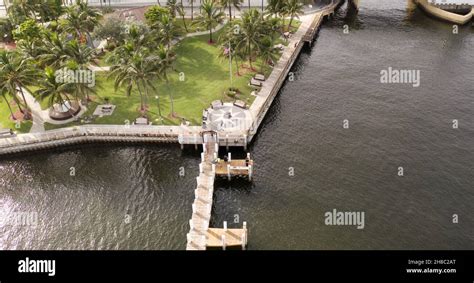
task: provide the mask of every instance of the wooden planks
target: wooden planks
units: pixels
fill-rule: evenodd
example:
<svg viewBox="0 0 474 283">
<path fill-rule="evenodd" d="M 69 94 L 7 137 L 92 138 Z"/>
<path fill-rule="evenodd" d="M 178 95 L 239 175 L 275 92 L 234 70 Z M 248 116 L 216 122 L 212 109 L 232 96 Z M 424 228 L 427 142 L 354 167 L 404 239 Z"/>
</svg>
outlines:
<svg viewBox="0 0 474 283">
<path fill-rule="evenodd" d="M 207 247 L 217 248 L 226 247 L 245 247 L 247 244 L 247 228 L 241 229 L 233 229 L 213 228 L 209 228 L 207 234 Z"/>
</svg>

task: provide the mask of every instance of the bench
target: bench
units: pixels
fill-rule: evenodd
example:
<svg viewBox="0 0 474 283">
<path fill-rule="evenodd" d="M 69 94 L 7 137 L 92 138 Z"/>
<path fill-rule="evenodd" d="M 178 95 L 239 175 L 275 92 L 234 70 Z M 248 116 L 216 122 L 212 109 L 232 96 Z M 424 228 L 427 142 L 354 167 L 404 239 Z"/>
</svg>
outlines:
<svg viewBox="0 0 474 283">
<path fill-rule="evenodd" d="M 257 79 L 252 78 L 250 82 L 250 86 L 262 87 L 262 85 L 263 85 L 261 81 L 255 80 Z"/>
<path fill-rule="evenodd" d="M 136 119 L 134 124 L 137 125 L 148 125 L 148 119 L 146 118 L 141 117 Z"/>
<path fill-rule="evenodd" d="M 237 107 L 239 107 L 245 109 L 246 109 L 246 104 L 245 102 L 241 100 L 236 100 L 238 101 L 235 101 L 233 105 Z"/>
<path fill-rule="evenodd" d="M 265 81 L 265 76 L 262 74 L 256 74 L 254 77 L 255 80 L 261 81 Z"/>
<path fill-rule="evenodd" d="M 14 134 L 13 130 L 9 129 L 0 129 L 0 138 L 6 138 L 10 137 L 15 136 L 15 132 Z"/>
</svg>

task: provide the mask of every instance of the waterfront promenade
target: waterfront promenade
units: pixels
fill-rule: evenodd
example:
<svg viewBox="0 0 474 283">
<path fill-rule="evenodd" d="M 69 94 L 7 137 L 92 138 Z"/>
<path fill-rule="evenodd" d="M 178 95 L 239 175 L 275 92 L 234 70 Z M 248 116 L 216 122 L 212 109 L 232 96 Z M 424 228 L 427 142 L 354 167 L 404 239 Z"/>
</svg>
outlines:
<svg viewBox="0 0 474 283">
<path fill-rule="evenodd" d="M 145 126 L 139 125 L 83 125 L 49 131 L 15 135 L 15 136 L 0 138 L 0 155 L 52 148 L 60 146 L 91 142 L 165 142 L 196 145 L 203 144 L 202 133 L 206 130 L 199 126 L 172 126 L 150 125 Z M 248 110 L 251 114 L 252 123 L 242 123 L 243 127 L 238 131 L 227 132 L 224 130 L 217 133 L 217 143 L 221 146 L 236 146 L 247 147 L 255 135 L 265 115 L 286 79 L 291 68 L 298 56 L 305 43 L 312 41 L 322 22 L 322 18 L 333 13 L 338 5 L 332 4 L 319 11 L 301 17 L 301 24 L 298 30 L 292 35 L 279 60 L 275 65 L 270 75 L 257 93 L 255 100 Z"/>
</svg>

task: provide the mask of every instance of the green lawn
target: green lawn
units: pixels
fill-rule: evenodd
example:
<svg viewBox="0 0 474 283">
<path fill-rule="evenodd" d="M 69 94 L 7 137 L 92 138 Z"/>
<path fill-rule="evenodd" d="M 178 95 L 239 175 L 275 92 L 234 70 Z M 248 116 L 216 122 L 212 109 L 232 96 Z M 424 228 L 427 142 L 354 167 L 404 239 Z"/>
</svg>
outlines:
<svg viewBox="0 0 474 283">
<path fill-rule="evenodd" d="M 230 86 L 228 61 L 217 57 L 220 51 L 217 45 L 211 45 L 207 43 L 208 35 L 187 38 L 177 45 L 176 50 L 178 57 L 175 67 L 175 71 L 171 73 L 169 86 L 162 82 L 156 82 L 156 91 L 150 91 L 148 102 L 149 107 L 148 116 L 154 124 L 159 124 L 158 103 L 156 95 L 160 96 L 161 109 L 165 124 L 179 124 L 182 117 L 188 120 L 193 124 L 198 126 L 201 122 L 202 110 L 208 107 L 213 100 L 221 99 L 225 101 L 233 101 L 234 99 L 224 95 L 225 90 Z M 136 89 L 130 97 L 126 97 L 123 90 L 114 91 L 113 78 L 107 79 L 106 73 L 97 73 L 97 97 L 91 102 L 85 115 L 91 115 L 98 104 L 104 103 L 104 97 L 109 99 L 110 103 L 117 106 L 112 116 L 97 117 L 92 123 L 99 124 L 124 124 L 126 120 L 132 121 L 139 116 L 140 98 Z M 254 97 L 250 95 L 252 88 L 247 85 L 253 73 L 241 68 L 241 76 L 236 76 L 236 67 L 233 66 L 234 87 L 238 88 L 241 93 L 238 98 L 250 104 L 253 102 Z M 175 112 L 179 118 L 170 118 L 170 92 L 173 96 Z M 57 128 L 55 125 L 46 125 L 47 129 Z M 180 73 L 184 74 L 184 81 L 179 80 Z M 255 68 L 259 69 L 257 63 Z M 72 123 L 65 126 L 72 126 Z"/>
<path fill-rule="evenodd" d="M 184 19 L 184 21 L 183 23 L 183 19 L 179 17 L 177 17 L 176 20 L 176 25 L 180 27 L 181 31 L 180 34 L 184 35 L 187 33 L 193 33 L 196 32 L 201 31 L 205 31 L 206 29 L 199 24 L 198 25 L 196 19 L 192 20 L 187 18 Z M 184 26 L 184 22 L 186 23 L 186 26 L 188 30 L 187 32 Z"/>
<path fill-rule="evenodd" d="M 217 56 L 221 51 L 217 44 L 212 45 L 208 44 L 208 34 L 196 37 L 186 38 L 175 47 L 178 58 L 175 67 L 175 71 L 171 73 L 169 86 L 162 82 L 155 81 L 156 91 L 150 91 L 148 102 L 148 115 L 153 124 L 160 124 L 156 95 L 160 96 L 161 110 L 165 125 L 178 125 L 183 117 L 194 125 L 201 125 L 202 110 L 208 108 L 213 100 L 235 101 L 224 93 L 230 85 L 228 60 Z M 97 117 L 91 122 L 95 124 L 125 124 L 127 120 L 131 122 L 139 116 L 140 98 L 136 89 L 130 97 L 126 97 L 123 90 L 114 91 L 113 78 L 107 79 L 107 73 L 97 73 L 96 81 L 97 87 L 97 95 L 89 105 L 85 116 L 91 116 L 97 105 L 104 103 L 104 99 L 108 98 L 110 103 L 117 106 L 112 116 Z M 250 105 L 254 99 L 250 94 L 253 89 L 248 86 L 249 80 L 255 73 L 241 66 L 240 70 L 241 76 L 236 76 L 236 67 L 233 63 L 233 73 L 234 87 L 239 89 L 240 93 L 237 99 L 243 100 Z M 80 121 L 63 125 L 44 124 L 47 130 L 82 124 Z M 178 118 L 170 118 L 170 93 L 173 97 L 175 110 Z M 254 68 L 260 72 L 261 61 L 254 62 Z M 263 71 L 267 76 L 271 72 L 271 68 L 265 67 Z M 184 80 L 180 80 L 180 73 L 184 74 Z M 299 26 L 299 22 L 295 21 L 293 26 Z M 246 66 L 248 62 L 238 62 Z M 217 32 L 214 38 L 218 38 L 219 32 Z"/>
<path fill-rule="evenodd" d="M 24 121 L 26 122 L 17 123 L 11 119 L 11 117 L 10 112 L 6 103 L 2 100 L 1 99 L 0 106 L 0 128 L 3 129 L 12 129 L 20 133 L 27 133 L 31 130 L 32 122 L 30 121 Z M 16 111 L 17 109 L 16 107 L 12 105 L 13 110 Z"/>
</svg>

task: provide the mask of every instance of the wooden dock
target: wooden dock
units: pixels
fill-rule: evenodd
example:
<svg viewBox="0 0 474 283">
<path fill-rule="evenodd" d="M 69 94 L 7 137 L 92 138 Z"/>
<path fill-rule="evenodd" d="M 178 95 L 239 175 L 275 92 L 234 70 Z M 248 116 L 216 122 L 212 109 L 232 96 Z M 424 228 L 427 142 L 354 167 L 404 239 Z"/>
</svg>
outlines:
<svg viewBox="0 0 474 283">
<path fill-rule="evenodd" d="M 245 249 L 247 245 L 247 241 L 248 233 L 245 221 L 242 229 L 228 229 L 225 221 L 224 223 L 224 228 L 209 228 L 207 234 L 207 248 L 221 248 L 225 250 L 228 247 L 240 247 L 243 249 Z"/>
<path fill-rule="evenodd" d="M 217 159 L 218 151 L 217 137 L 209 132 L 202 135 L 204 140 L 203 147 L 203 153 L 201 154 L 200 173 L 197 179 L 197 187 L 195 190 L 195 199 L 192 205 L 193 212 L 190 222 L 190 230 L 187 236 L 187 250 L 205 250 L 207 245 L 207 233 L 211 216 L 213 198 L 215 171 L 215 166 L 212 162 Z"/>
<path fill-rule="evenodd" d="M 229 229 L 228 231 L 226 226 L 222 231 L 216 228 L 210 228 L 209 224 L 211 216 L 213 199 L 214 185 L 214 181 L 218 170 L 224 173 L 225 167 L 225 175 L 229 175 L 227 171 L 228 167 L 224 162 L 217 162 L 219 147 L 217 134 L 213 132 L 205 132 L 202 136 L 203 142 L 203 151 L 201 154 L 201 162 L 199 165 L 199 176 L 196 178 L 197 182 L 197 187 L 195 190 L 195 199 L 192 205 L 192 216 L 189 222 L 190 226 L 190 230 L 187 235 L 187 250 L 206 250 L 207 246 L 211 247 L 241 246 L 245 247 L 247 240 L 247 229 L 245 224 L 243 229 Z M 234 170 L 243 170 L 238 165 L 246 165 L 246 162 L 253 165 L 253 161 L 247 160 L 234 160 L 233 163 L 237 169 L 233 169 L 233 175 L 239 172 Z"/>
<path fill-rule="evenodd" d="M 224 176 L 230 179 L 235 176 L 247 176 L 250 180 L 252 179 L 254 162 L 250 158 L 250 154 L 247 154 L 247 159 L 239 159 L 235 160 L 231 158 L 231 153 L 228 153 L 227 160 L 219 159 L 217 163 L 216 162 L 216 167 L 215 172 L 217 176 Z"/>
</svg>

